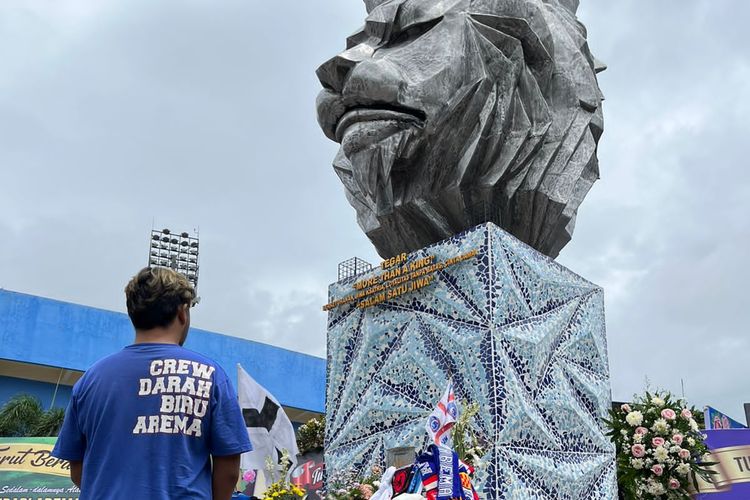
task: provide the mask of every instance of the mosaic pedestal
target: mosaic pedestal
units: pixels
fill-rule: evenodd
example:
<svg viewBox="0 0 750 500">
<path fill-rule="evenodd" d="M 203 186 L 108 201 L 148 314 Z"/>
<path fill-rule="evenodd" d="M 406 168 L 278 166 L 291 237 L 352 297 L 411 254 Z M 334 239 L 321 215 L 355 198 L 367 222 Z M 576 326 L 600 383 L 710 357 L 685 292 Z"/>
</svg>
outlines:
<svg viewBox="0 0 750 500">
<path fill-rule="evenodd" d="M 430 285 L 364 309 L 353 302 L 335 307 L 329 312 L 325 454 L 327 472 L 330 478 L 351 468 L 365 475 L 373 465 L 384 465 L 387 449 L 410 446 L 420 449 L 427 444 L 425 421 L 451 378 L 458 400 L 477 402 L 481 409 L 475 423 L 480 438 L 490 446 L 474 485 L 484 499 L 617 499 L 614 448 L 604 434 L 601 419 L 611 405 L 602 290 L 491 224 L 485 224 L 409 255 L 406 264 L 434 255 L 436 263 L 477 250 L 478 255 L 436 272 Z M 331 285 L 328 291 L 332 302 L 352 294 L 353 283 L 384 273 L 380 268 Z"/>
</svg>

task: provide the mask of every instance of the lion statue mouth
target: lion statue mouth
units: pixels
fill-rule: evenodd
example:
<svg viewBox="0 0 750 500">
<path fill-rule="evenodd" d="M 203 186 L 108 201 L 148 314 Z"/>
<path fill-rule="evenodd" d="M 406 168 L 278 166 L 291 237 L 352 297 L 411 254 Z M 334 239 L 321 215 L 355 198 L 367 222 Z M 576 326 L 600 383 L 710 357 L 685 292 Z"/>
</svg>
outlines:
<svg viewBox="0 0 750 500">
<path fill-rule="evenodd" d="M 597 144 L 603 130 L 602 99 L 595 74 L 603 68 L 587 48 L 585 27 L 575 18 L 575 0 L 480 1 L 368 0 L 365 27 L 347 39 L 347 50 L 321 65 L 317 73 L 324 88 L 317 99 L 318 120 L 326 136 L 342 145 L 332 165 L 344 186 L 348 200 L 356 210 L 358 222 L 383 258 L 425 247 L 488 220 L 553 258 L 571 238 L 579 205 L 598 176 Z"/>
</svg>

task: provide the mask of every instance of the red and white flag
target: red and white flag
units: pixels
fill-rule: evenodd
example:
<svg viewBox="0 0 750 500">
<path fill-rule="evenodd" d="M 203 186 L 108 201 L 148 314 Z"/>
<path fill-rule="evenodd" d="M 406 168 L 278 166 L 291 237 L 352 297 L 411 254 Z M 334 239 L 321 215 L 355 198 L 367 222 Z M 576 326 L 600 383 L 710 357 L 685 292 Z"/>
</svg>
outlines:
<svg viewBox="0 0 750 500">
<path fill-rule="evenodd" d="M 452 382 L 449 382 L 445 392 L 443 396 L 437 404 L 435 409 L 428 418 L 426 426 L 428 434 L 435 444 L 452 448 L 452 443 L 451 430 L 458 416 L 458 410 L 453 389 Z"/>
</svg>

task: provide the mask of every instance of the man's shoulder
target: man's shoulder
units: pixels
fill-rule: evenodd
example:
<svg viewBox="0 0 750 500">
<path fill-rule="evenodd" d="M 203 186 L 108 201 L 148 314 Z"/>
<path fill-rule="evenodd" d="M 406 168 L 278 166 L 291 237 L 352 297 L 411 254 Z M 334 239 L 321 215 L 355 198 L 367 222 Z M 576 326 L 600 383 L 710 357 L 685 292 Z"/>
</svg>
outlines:
<svg viewBox="0 0 750 500">
<path fill-rule="evenodd" d="M 103 374 L 117 368 L 124 359 L 123 351 L 119 351 L 102 358 L 93 363 L 83 374 L 79 380 L 74 384 L 73 393 L 74 396 L 80 393 L 83 389 L 85 387 L 89 385 Z"/>
<path fill-rule="evenodd" d="M 203 354 L 181 346 L 176 346 L 176 350 L 174 352 L 176 357 L 193 361 L 206 365 L 213 367 L 215 367 L 215 369 L 223 374 L 223 371 L 220 365 L 213 359 Z"/>
<path fill-rule="evenodd" d="M 193 369 L 203 373 L 216 373 L 218 377 L 213 377 L 218 380 L 226 380 L 227 376 L 221 366 L 214 360 L 198 352 L 176 345 L 153 345 L 146 346 L 134 344 L 100 359 L 87 369 L 82 377 L 76 384 L 79 389 L 100 376 L 106 376 L 114 371 L 118 371 L 126 366 L 131 366 L 139 360 L 147 359 L 162 360 L 172 359 L 176 361 L 181 360 L 199 365 Z"/>
<path fill-rule="evenodd" d="M 176 349 L 180 350 L 175 352 L 181 352 L 183 356 L 192 357 L 195 361 L 199 361 L 208 364 L 214 365 L 218 365 L 213 359 L 203 354 L 193 350 L 186 348 L 182 346 L 176 346 Z"/>
</svg>

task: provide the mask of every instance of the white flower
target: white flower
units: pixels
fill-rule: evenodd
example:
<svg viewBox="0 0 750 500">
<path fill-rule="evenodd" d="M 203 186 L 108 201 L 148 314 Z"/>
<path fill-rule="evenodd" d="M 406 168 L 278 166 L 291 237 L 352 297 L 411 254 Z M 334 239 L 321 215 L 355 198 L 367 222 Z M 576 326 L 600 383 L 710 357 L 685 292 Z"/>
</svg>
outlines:
<svg viewBox="0 0 750 500">
<path fill-rule="evenodd" d="M 658 496 L 664 494 L 666 491 L 664 487 L 661 483 L 653 481 L 649 481 L 647 488 L 648 493 L 653 494 L 651 495 Z"/>
<path fill-rule="evenodd" d="M 658 434 L 662 434 L 662 435 L 666 434 L 669 430 L 669 425 L 664 418 L 660 418 L 656 420 L 651 428 L 651 430 Z"/>
<path fill-rule="evenodd" d="M 636 470 L 641 469 L 644 467 L 644 460 L 639 458 L 633 458 L 629 461 L 631 462 L 631 466 Z"/>
<path fill-rule="evenodd" d="M 628 413 L 626 417 L 626 422 L 630 425 L 634 427 L 639 426 L 643 421 L 643 414 L 639 411 L 633 411 Z"/>
<path fill-rule="evenodd" d="M 657 396 L 655 396 L 651 398 L 651 402 L 654 406 L 659 407 L 660 407 L 664 406 L 665 402 L 664 399 L 661 398 Z"/>
<path fill-rule="evenodd" d="M 666 461 L 669 455 L 667 454 L 669 453 L 667 449 L 661 446 L 658 446 L 654 451 L 654 456 L 657 462 L 662 463 Z"/>
<path fill-rule="evenodd" d="M 627 436 L 628 435 L 628 431 L 625 429 L 623 429 L 622 428 L 621 433 L 623 436 Z"/>
<path fill-rule="evenodd" d="M 692 447 L 694 447 L 696 443 L 695 439 L 690 437 L 688 439 L 687 437 L 688 444 Z"/>
<path fill-rule="evenodd" d="M 690 428 L 695 432 L 697 432 L 699 429 L 697 422 L 694 419 L 690 418 L 689 421 Z"/>
<path fill-rule="evenodd" d="M 675 470 L 679 474 L 684 476 L 688 474 L 690 471 L 690 465 L 685 463 L 681 463 L 683 464 L 678 465 Z"/>
<path fill-rule="evenodd" d="M 674 445 L 669 448 L 669 452 L 673 454 L 677 454 L 681 448 L 678 446 Z"/>
<path fill-rule="evenodd" d="M 653 464 L 655 462 L 651 459 L 649 458 L 644 461 L 645 465 L 650 468 Z"/>
<path fill-rule="evenodd" d="M 643 436 L 639 434 L 635 434 L 633 437 L 633 438 L 634 443 L 641 443 L 643 439 Z"/>
</svg>

